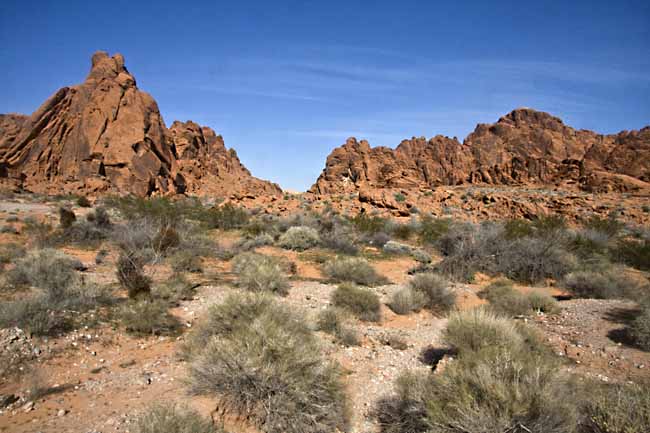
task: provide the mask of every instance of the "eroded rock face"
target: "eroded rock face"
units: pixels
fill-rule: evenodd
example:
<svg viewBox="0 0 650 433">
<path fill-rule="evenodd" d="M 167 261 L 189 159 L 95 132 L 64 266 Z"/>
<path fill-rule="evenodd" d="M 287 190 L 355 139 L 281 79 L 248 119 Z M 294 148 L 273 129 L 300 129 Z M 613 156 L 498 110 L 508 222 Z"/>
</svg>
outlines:
<svg viewBox="0 0 650 433">
<path fill-rule="evenodd" d="M 650 187 L 650 127 L 614 135 L 600 135 L 590 131 L 574 129 L 563 124 L 561 120 L 548 114 L 530 109 L 518 109 L 503 117 L 496 124 L 479 124 L 463 143 L 447 137 L 437 136 L 429 140 L 418 138 L 402 141 L 394 150 L 384 147 L 370 148 L 367 142 L 351 138 L 328 156 L 325 169 L 309 192 L 320 194 L 336 194 L 363 191 L 365 197 L 369 197 L 369 189 L 386 188 L 410 190 L 415 189 L 426 190 L 441 185 L 480 184 L 513 185 L 537 184 L 565 186 L 577 185 L 586 190 L 611 190 L 624 191 Z"/>
<path fill-rule="evenodd" d="M 169 129 L 169 135 L 176 157 L 177 175 L 181 175 L 185 184 L 185 193 L 197 195 L 213 195 L 239 198 L 244 197 L 253 197 L 263 195 L 279 195 L 283 193 L 278 185 L 253 177 L 247 168 L 242 165 L 234 149 L 226 149 L 223 138 L 208 127 L 203 127 L 191 121 L 183 122 L 175 121 Z"/>
<path fill-rule="evenodd" d="M 174 123 L 171 131 L 167 130 L 155 101 L 150 95 L 138 89 L 134 78 L 125 67 L 124 59 L 119 53 L 111 57 L 103 51 L 93 54 L 90 73 L 81 85 L 61 88 L 30 116 L 4 115 L 0 117 L 0 178 L 17 183 L 21 187 L 30 191 L 50 193 L 73 192 L 92 193 L 106 191 L 141 195 L 185 193 L 235 193 L 239 194 L 280 193 L 276 185 L 252 177 L 239 160 L 234 150 L 226 150 L 222 139 L 211 130 L 192 123 Z"/>
</svg>

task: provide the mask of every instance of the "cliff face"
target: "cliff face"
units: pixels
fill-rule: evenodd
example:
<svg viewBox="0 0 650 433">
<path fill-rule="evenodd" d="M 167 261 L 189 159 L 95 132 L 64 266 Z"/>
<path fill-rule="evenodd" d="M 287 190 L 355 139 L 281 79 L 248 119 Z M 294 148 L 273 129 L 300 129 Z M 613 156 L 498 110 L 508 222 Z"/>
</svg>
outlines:
<svg viewBox="0 0 650 433">
<path fill-rule="evenodd" d="M 176 158 L 177 172 L 185 181 L 184 189 L 188 194 L 245 197 L 254 197 L 262 195 L 279 195 L 283 192 L 278 185 L 253 177 L 248 169 L 242 165 L 234 149 L 226 149 L 223 138 L 208 127 L 203 127 L 191 121 L 183 122 L 175 121 L 169 129 L 169 140 L 173 147 Z"/>
<path fill-rule="evenodd" d="M 4 115 L 0 118 L 0 176 L 17 183 L 25 189 L 40 192 L 91 192 L 110 191 L 140 195 L 165 194 L 218 190 L 227 193 L 245 188 L 243 184 L 256 186 L 258 191 L 278 192 L 278 186 L 252 178 L 236 157 L 231 156 L 213 132 L 192 137 L 187 144 L 166 128 L 155 100 L 148 94 L 138 89 L 134 78 L 125 67 L 124 58 L 118 54 L 111 57 L 104 51 L 93 54 L 91 70 L 85 81 L 79 85 L 60 89 L 30 116 Z M 231 182 L 227 185 L 198 185 L 198 181 Z M 196 150 L 192 147 L 199 136 L 205 141 Z M 233 173 L 234 166 L 238 176 L 223 177 L 220 173 Z M 198 158 L 191 170 L 189 161 Z M 205 129 L 193 124 L 200 133 Z"/>
<path fill-rule="evenodd" d="M 358 142 L 353 138 L 347 140 L 346 144 L 334 150 L 327 158 L 326 167 L 310 191 L 317 194 L 347 193 L 360 190 L 390 188 L 413 189 L 429 189 L 436 186 L 480 183 L 505 185 L 536 184 L 571 186 L 575 184 L 586 190 L 630 190 L 647 187 L 650 180 L 650 127 L 614 135 L 601 135 L 590 131 L 576 130 L 567 126 L 559 119 L 548 114 L 529 109 L 518 109 L 501 118 L 494 124 L 479 124 L 463 143 L 447 137 L 437 136 L 429 140 L 418 138 L 402 141 L 395 150 L 383 147 L 371 148 L 366 141 Z"/>
</svg>

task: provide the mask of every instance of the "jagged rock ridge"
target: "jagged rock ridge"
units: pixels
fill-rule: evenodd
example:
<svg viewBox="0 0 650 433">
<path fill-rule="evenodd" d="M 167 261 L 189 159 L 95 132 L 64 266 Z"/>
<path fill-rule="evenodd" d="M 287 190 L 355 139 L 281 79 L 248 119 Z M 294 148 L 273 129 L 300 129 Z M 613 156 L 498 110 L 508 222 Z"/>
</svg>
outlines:
<svg viewBox="0 0 650 433">
<path fill-rule="evenodd" d="M 180 126 L 170 131 L 166 128 L 155 100 L 148 94 L 138 89 L 134 78 L 125 67 L 123 56 L 98 52 L 93 55 L 91 72 L 81 85 L 61 88 L 30 116 L 9 114 L 0 116 L 0 177 L 13 181 L 28 190 L 40 192 L 91 192 L 110 191 L 142 195 L 183 193 L 187 191 L 198 194 L 217 191 L 224 194 L 239 194 L 280 193 L 279 186 L 252 177 L 242 165 L 234 152 L 226 150 L 221 139 L 208 129 L 197 127 L 180 133 Z M 198 143 L 192 150 L 185 145 L 184 138 L 192 146 Z"/>
<path fill-rule="evenodd" d="M 571 186 L 575 185 L 587 190 L 611 190 L 624 191 L 650 187 L 650 126 L 640 130 L 610 135 L 601 135 L 587 130 L 576 130 L 567 126 L 558 118 L 545 113 L 526 108 L 514 110 L 494 124 L 480 124 L 463 142 L 443 136 L 437 136 L 429 140 L 422 137 L 402 141 L 394 150 L 386 147 L 371 148 L 365 140 L 348 139 L 344 145 L 336 149 L 328 156 L 325 169 L 309 192 L 321 194 L 360 192 L 363 196 L 369 191 L 386 188 L 405 189 L 428 189 L 442 185 L 481 184 L 514 185 L 526 184 Z"/>
</svg>

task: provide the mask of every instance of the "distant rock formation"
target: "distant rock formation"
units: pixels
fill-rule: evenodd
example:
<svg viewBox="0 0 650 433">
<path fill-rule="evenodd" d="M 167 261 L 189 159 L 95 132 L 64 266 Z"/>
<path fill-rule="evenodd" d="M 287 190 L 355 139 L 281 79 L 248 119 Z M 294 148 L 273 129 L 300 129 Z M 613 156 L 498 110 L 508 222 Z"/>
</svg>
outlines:
<svg viewBox="0 0 650 433">
<path fill-rule="evenodd" d="M 561 120 L 546 113 L 525 108 L 514 110 L 494 124 L 481 124 L 462 142 L 441 135 L 428 140 L 422 137 L 402 141 L 394 150 L 386 147 L 371 148 L 365 140 L 359 142 L 354 138 L 348 139 L 345 145 L 335 149 L 327 158 L 326 167 L 309 192 L 319 194 L 334 194 L 358 192 L 363 196 L 377 196 L 372 191 L 386 188 L 426 190 L 442 185 L 479 184 L 512 185 L 538 185 L 577 186 L 585 190 L 602 191 L 627 191 L 650 187 L 650 126 L 640 130 L 610 135 L 601 135 L 587 130 L 576 130 L 565 125 Z"/>
<path fill-rule="evenodd" d="M 279 186 L 252 177 L 239 161 L 234 151 L 226 151 L 223 140 L 207 128 L 180 126 L 167 130 L 155 101 L 150 95 L 138 89 L 134 78 L 128 71 L 120 54 L 110 57 L 106 52 L 97 52 L 92 57 L 91 71 L 82 85 L 61 88 L 29 117 L 15 114 L 0 115 L 0 178 L 17 183 L 21 187 L 28 190 L 47 193 L 78 192 L 92 193 L 106 191 L 140 195 L 169 194 L 189 192 L 200 193 L 239 194 L 243 192 L 253 194 L 280 194 Z"/>
</svg>

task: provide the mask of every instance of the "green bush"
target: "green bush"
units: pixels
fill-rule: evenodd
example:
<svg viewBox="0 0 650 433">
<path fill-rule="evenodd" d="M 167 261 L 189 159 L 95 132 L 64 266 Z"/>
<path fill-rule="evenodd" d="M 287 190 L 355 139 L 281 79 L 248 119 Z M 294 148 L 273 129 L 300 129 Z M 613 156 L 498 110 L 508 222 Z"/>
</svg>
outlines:
<svg viewBox="0 0 650 433">
<path fill-rule="evenodd" d="M 234 258 L 232 267 L 233 272 L 237 274 L 237 285 L 251 291 L 257 292 L 266 291 L 282 295 L 288 294 L 289 284 L 286 276 L 278 260 L 274 258 L 255 253 L 242 253 Z"/>
<path fill-rule="evenodd" d="M 62 229 L 66 229 L 72 226 L 72 224 L 76 221 L 76 217 L 75 213 L 71 210 L 60 206 L 59 211 L 59 216 L 60 226 Z"/>
<path fill-rule="evenodd" d="M 394 196 L 395 200 L 399 203 L 403 202 L 406 200 L 406 196 L 404 194 L 400 193 L 395 193 Z"/>
<path fill-rule="evenodd" d="M 419 222 L 419 237 L 421 242 L 427 244 L 434 244 L 444 235 L 448 232 L 451 224 L 451 220 L 447 219 L 435 218 L 429 215 L 421 215 Z"/>
<path fill-rule="evenodd" d="M 149 408 L 136 419 L 135 424 L 135 433 L 226 433 L 222 428 L 215 427 L 210 419 L 204 419 L 201 415 L 194 411 L 184 407 L 167 404 L 155 404 Z"/>
<path fill-rule="evenodd" d="M 211 307 L 205 322 L 194 331 L 187 353 L 190 361 L 190 381 L 192 393 L 216 395 L 225 407 L 247 417 L 266 433 L 329 433 L 336 430 L 347 431 L 349 418 L 348 406 L 340 371 L 337 365 L 327 362 L 322 356 L 317 339 L 301 317 L 288 308 L 263 296 L 251 295 L 230 295 L 222 304 Z"/>
<path fill-rule="evenodd" d="M 362 320 L 366 321 L 379 322 L 381 319 L 381 304 L 378 295 L 369 289 L 357 287 L 356 285 L 349 283 L 343 283 L 331 294 L 331 303 L 335 306 L 349 311 Z"/>
<path fill-rule="evenodd" d="M 432 273 L 422 273 L 416 275 L 409 281 L 409 285 L 412 290 L 423 294 L 426 300 L 425 307 L 431 310 L 439 312 L 448 312 L 454 307 L 456 300 L 456 293 L 449 288 L 449 282 L 440 276 Z"/>
<path fill-rule="evenodd" d="M 620 240 L 613 250 L 612 255 L 615 260 L 636 268 L 640 270 L 649 271 L 650 269 L 650 240 L 646 239 L 641 240 L 629 239 L 627 240 Z"/>
<path fill-rule="evenodd" d="M 406 287 L 394 292 L 388 304 L 392 311 L 398 314 L 403 315 L 419 311 L 427 305 L 428 300 L 424 292 L 416 291 L 409 287 Z"/>
<path fill-rule="evenodd" d="M 86 196 L 79 196 L 76 202 L 78 206 L 86 208 L 92 207 L 92 205 Z"/>
<path fill-rule="evenodd" d="M 366 234 L 376 234 L 382 232 L 386 229 L 386 219 L 378 216 L 372 216 L 365 213 L 360 213 L 351 219 L 351 221 L 359 232 Z"/>
<path fill-rule="evenodd" d="M 279 245 L 286 249 L 301 251 L 317 246 L 320 241 L 319 233 L 314 229 L 310 227 L 300 226 L 294 226 L 296 227 L 291 227 L 279 237 Z"/>
<path fill-rule="evenodd" d="M 350 257 L 337 258 L 324 264 L 323 269 L 323 274 L 333 282 L 351 282 L 367 286 L 374 286 L 384 284 L 387 280 L 376 272 L 372 266 L 364 258 Z"/>
<path fill-rule="evenodd" d="M 127 331 L 139 335 L 158 335 L 171 334 L 175 332 L 179 329 L 179 323 L 168 311 L 168 305 L 165 301 L 157 299 L 140 299 L 138 300 L 131 300 L 121 307 L 117 314 L 118 319 L 124 326 Z"/>
<path fill-rule="evenodd" d="M 230 203 L 227 203 L 221 206 L 215 207 L 206 212 L 205 220 L 209 227 L 227 230 L 230 230 L 244 227 L 248 222 L 250 217 L 248 213 L 245 209 L 237 207 Z"/>
</svg>

